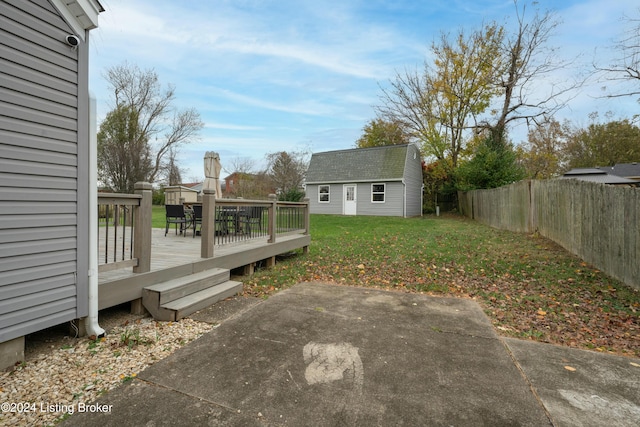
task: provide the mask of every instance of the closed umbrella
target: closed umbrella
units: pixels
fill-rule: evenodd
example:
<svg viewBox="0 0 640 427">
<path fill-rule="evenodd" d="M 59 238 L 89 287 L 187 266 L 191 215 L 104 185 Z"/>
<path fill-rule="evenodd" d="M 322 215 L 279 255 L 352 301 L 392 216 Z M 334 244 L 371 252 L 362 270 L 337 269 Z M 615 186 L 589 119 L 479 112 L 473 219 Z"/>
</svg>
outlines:
<svg viewBox="0 0 640 427">
<path fill-rule="evenodd" d="M 205 153 L 204 162 L 205 180 L 203 185 L 203 189 L 211 189 L 215 190 L 216 194 L 216 198 L 221 198 L 222 194 L 220 180 L 221 165 L 220 160 L 219 154 L 216 152 L 209 151 Z"/>
</svg>

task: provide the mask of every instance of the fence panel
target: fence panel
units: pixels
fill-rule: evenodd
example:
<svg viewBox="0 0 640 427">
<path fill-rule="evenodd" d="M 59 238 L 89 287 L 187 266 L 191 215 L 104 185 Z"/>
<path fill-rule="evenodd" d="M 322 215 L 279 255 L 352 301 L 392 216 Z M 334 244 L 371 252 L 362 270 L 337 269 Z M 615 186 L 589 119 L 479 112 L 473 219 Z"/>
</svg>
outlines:
<svg viewBox="0 0 640 427">
<path fill-rule="evenodd" d="M 507 186 L 489 190 L 477 190 L 459 194 L 461 213 L 478 221 L 494 227 L 519 232 L 537 232 L 557 243 L 609 275 L 640 290 L 640 264 L 637 260 L 640 255 L 640 187 L 619 187 L 575 180 L 547 180 L 543 181 L 524 181 Z"/>
</svg>

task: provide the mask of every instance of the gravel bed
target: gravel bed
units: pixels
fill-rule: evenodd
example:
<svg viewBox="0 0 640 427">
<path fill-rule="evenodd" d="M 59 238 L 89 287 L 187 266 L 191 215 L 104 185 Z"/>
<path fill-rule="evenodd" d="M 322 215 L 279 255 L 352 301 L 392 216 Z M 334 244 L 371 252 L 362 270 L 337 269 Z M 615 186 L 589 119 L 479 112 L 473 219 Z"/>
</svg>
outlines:
<svg viewBox="0 0 640 427">
<path fill-rule="evenodd" d="M 96 340 L 69 336 L 68 325 L 50 329 L 27 337 L 25 347 L 25 362 L 8 371 L 0 372 L 0 404 L 6 402 L 20 405 L 13 408 L 14 412 L 0 411 L 0 425 L 31 426 L 52 425 L 67 416 L 68 408 L 91 403 L 101 394 L 135 378 L 137 374 L 155 362 L 168 356 L 179 348 L 214 328 L 213 324 L 186 318 L 176 322 L 158 322 L 149 317 L 131 315 L 121 307 L 100 313 L 99 324 L 108 332 L 105 336 Z"/>
</svg>

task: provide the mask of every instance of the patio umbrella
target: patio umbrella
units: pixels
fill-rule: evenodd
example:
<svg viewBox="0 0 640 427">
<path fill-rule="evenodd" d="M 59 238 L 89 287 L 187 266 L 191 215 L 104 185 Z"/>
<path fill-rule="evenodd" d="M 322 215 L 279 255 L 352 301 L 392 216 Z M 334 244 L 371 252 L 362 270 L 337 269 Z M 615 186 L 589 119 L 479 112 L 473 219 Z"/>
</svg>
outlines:
<svg viewBox="0 0 640 427">
<path fill-rule="evenodd" d="M 221 198 L 222 194 L 220 180 L 221 165 L 220 160 L 219 154 L 216 152 L 209 151 L 205 153 L 204 162 L 205 180 L 203 185 L 203 189 L 211 189 L 215 190 L 216 194 L 216 198 Z"/>
</svg>

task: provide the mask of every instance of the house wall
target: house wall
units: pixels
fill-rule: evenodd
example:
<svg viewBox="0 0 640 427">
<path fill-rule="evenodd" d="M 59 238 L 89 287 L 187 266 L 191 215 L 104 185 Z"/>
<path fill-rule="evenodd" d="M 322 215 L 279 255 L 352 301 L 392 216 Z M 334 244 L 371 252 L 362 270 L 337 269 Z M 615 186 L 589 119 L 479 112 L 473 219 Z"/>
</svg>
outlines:
<svg viewBox="0 0 640 427">
<path fill-rule="evenodd" d="M 359 183 L 357 190 L 357 215 L 382 216 L 403 216 L 404 206 L 403 207 L 404 187 L 401 182 L 386 182 L 385 199 L 385 203 L 372 203 L 372 183 Z"/>
<path fill-rule="evenodd" d="M 88 123 L 88 43 L 81 41 L 76 51 L 66 44 L 65 37 L 74 32 L 48 0 L 18 1 L 0 1 L 0 145 L 0 343 L 20 336 L 87 315 L 88 263 Z"/>
<path fill-rule="evenodd" d="M 357 187 L 357 193 L 356 197 L 357 205 L 357 215 L 382 216 L 403 216 L 404 209 L 403 202 L 403 196 L 404 188 L 402 182 L 390 182 L 376 181 L 376 183 L 386 183 L 385 203 L 372 203 L 371 198 L 372 182 L 360 183 L 355 183 Z M 343 214 L 343 209 L 344 183 L 335 183 L 330 185 L 330 203 L 318 203 L 318 191 L 319 185 L 313 184 L 307 185 L 306 190 L 306 194 L 310 201 L 310 212 L 313 214 L 335 214 L 339 215 Z"/>
<path fill-rule="evenodd" d="M 413 145 L 409 145 L 407 151 L 405 171 L 406 199 L 406 208 L 405 217 L 412 217 L 422 215 L 422 188 L 423 184 L 422 163 L 420 153 L 417 147 Z"/>
<path fill-rule="evenodd" d="M 306 195 L 309 199 L 309 205 L 310 213 L 315 214 L 333 214 L 342 215 L 343 184 L 330 184 L 330 203 L 318 203 L 318 191 L 319 185 L 306 185 Z"/>
</svg>

